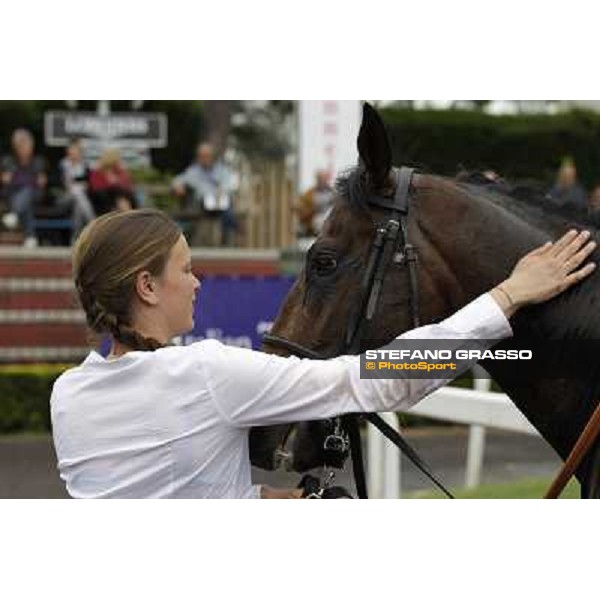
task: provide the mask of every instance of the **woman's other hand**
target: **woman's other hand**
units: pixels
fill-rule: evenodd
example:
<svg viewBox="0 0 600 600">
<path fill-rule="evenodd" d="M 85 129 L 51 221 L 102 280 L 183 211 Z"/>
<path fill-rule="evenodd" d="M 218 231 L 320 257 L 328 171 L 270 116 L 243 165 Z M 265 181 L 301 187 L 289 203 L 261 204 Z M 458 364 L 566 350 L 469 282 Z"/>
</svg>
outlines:
<svg viewBox="0 0 600 600">
<path fill-rule="evenodd" d="M 261 485 L 261 499 L 302 499 L 303 488 L 275 488 L 265 485 Z"/>
</svg>

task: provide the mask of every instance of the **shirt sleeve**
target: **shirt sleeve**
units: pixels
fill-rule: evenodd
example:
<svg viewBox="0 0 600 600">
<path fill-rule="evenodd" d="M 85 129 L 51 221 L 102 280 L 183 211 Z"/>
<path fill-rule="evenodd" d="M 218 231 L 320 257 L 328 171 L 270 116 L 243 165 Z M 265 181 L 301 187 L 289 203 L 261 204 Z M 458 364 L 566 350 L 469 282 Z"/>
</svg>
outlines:
<svg viewBox="0 0 600 600">
<path fill-rule="evenodd" d="M 172 184 L 175 185 L 193 186 L 193 180 L 191 167 L 187 167 L 183 172 L 178 175 L 172 180 Z"/>
<path fill-rule="evenodd" d="M 227 194 L 231 193 L 231 179 L 229 171 L 227 167 L 222 164 L 218 164 L 218 179 L 219 185 L 222 191 Z"/>
<path fill-rule="evenodd" d="M 327 360 L 314 360 L 280 356 L 224 345 L 214 340 L 207 340 L 190 346 L 197 346 L 200 368 L 203 372 L 209 391 L 222 417 L 233 426 L 246 427 L 322 419 L 353 412 L 380 412 L 406 410 L 423 398 L 470 368 L 477 361 L 469 360 L 456 361 L 458 370 L 452 372 L 452 376 L 433 379 L 360 379 L 360 356 L 342 356 Z M 512 336 L 512 329 L 502 310 L 489 294 L 484 294 L 442 322 L 418 328 L 401 335 L 398 339 L 434 339 L 455 340 L 454 350 L 465 347 L 469 341 L 480 340 L 483 348 L 490 347 L 500 340 Z"/>
</svg>

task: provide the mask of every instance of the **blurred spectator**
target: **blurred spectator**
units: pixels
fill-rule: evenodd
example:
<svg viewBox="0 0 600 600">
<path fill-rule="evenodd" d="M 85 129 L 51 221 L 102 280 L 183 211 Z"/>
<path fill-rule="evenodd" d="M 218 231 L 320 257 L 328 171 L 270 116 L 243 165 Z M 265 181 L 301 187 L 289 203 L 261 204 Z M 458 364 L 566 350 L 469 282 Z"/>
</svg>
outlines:
<svg viewBox="0 0 600 600">
<path fill-rule="evenodd" d="M 568 159 L 563 161 L 558 171 L 556 182 L 549 192 L 549 195 L 560 204 L 570 204 L 585 210 L 587 209 L 587 200 L 586 193 L 582 186 L 578 183 L 576 166 L 572 160 Z"/>
<path fill-rule="evenodd" d="M 119 150 L 115 149 L 106 149 L 100 157 L 97 168 L 90 173 L 88 191 L 96 216 L 115 210 L 130 210 L 136 207 L 132 178 L 121 162 Z"/>
<path fill-rule="evenodd" d="M 332 206 L 334 195 L 334 191 L 329 182 L 329 173 L 323 169 L 316 172 L 316 185 L 302 194 L 294 206 L 294 210 L 299 220 L 299 224 L 298 237 L 313 237 L 317 235 L 329 213 Z"/>
<path fill-rule="evenodd" d="M 597 183 L 593 189 L 589 199 L 588 206 L 588 213 L 592 221 L 596 226 L 600 226 L 600 183 Z"/>
<path fill-rule="evenodd" d="M 59 165 L 62 184 L 65 192 L 59 203 L 72 208 L 72 219 L 73 223 L 72 242 L 76 239 L 86 224 L 95 218 L 95 212 L 88 196 L 88 181 L 90 174 L 90 170 L 82 155 L 81 145 L 79 139 L 73 139 L 69 144 L 66 150 L 66 156 L 61 160 Z"/>
<path fill-rule="evenodd" d="M 503 181 L 502 177 L 495 171 L 490 169 L 489 169 L 482 171 L 482 174 L 486 179 L 488 182 L 493 183 L 499 183 Z"/>
<path fill-rule="evenodd" d="M 237 223 L 233 212 L 232 197 L 232 184 L 230 172 L 224 164 L 215 158 L 213 147 L 207 143 L 202 143 L 197 146 L 195 162 L 188 167 L 184 172 L 175 177 L 172 183 L 172 189 L 177 196 L 183 199 L 185 208 L 204 213 L 208 216 L 221 216 L 221 243 L 226 246 L 229 242 L 231 233 L 237 229 Z"/>
<path fill-rule="evenodd" d="M 11 140 L 13 154 L 3 158 L 0 168 L 3 192 L 9 201 L 10 211 L 1 217 L 6 228 L 14 228 L 20 223 L 25 236 L 24 243 L 25 247 L 34 247 L 38 245 L 34 225 L 34 203 L 43 196 L 47 183 L 47 177 L 45 171 L 45 161 L 40 157 L 34 155 L 35 142 L 31 133 L 25 129 L 18 129 L 13 132 Z"/>
</svg>

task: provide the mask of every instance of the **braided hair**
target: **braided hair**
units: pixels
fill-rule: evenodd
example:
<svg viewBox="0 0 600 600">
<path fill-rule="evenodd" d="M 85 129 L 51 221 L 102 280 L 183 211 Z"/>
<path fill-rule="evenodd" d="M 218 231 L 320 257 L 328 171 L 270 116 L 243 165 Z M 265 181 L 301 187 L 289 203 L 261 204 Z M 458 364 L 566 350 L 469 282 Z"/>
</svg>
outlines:
<svg viewBox="0 0 600 600">
<path fill-rule="evenodd" d="M 138 209 L 124 212 L 110 212 L 94 220 L 85 227 L 74 246 L 72 264 L 78 300 L 85 313 L 87 323 L 92 332 L 99 334 L 107 333 L 131 350 L 153 350 L 163 347 L 162 343 L 151 337 L 144 336 L 133 328 L 132 304 L 136 293 L 135 285 L 137 275 L 142 271 L 148 271 L 158 278 L 164 271 L 172 248 L 181 237 L 181 230 L 169 216 L 157 209 Z"/>
</svg>

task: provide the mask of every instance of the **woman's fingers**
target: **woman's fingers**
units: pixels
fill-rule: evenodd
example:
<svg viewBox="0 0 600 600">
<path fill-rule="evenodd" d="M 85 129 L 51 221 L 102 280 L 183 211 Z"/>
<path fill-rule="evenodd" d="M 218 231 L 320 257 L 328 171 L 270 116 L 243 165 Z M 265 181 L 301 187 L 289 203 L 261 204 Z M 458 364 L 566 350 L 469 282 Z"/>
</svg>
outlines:
<svg viewBox="0 0 600 600">
<path fill-rule="evenodd" d="M 567 274 L 568 273 L 579 266 L 589 255 L 593 253 L 597 246 L 596 242 L 592 241 L 585 245 L 582 249 L 578 251 L 565 261 L 565 266 Z"/>
<path fill-rule="evenodd" d="M 589 275 L 594 271 L 596 267 L 596 263 L 589 263 L 582 268 L 572 273 L 566 277 L 565 282 L 566 286 L 565 289 L 578 282 L 582 280 Z"/>
<path fill-rule="evenodd" d="M 547 253 L 553 245 L 552 242 L 549 241 L 529 252 L 527 256 L 532 257 L 537 256 L 541 256 Z"/>
<path fill-rule="evenodd" d="M 558 240 L 554 243 L 552 248 L 551 255 L 553 256 L 557 256 L 578 237 L 579 234 L 577 230 L 571 229 Z"/>
<path fill-rule="evenodd" d="M 580 250 L 584 243 L 588 241 L 591 235 L 589 231 L 583 231 L 579 233 L 567 243 L 557 252 L 555 254 L 556 258 L 564 261 L 568 260 L 575 254 Z"/>
</svg>

